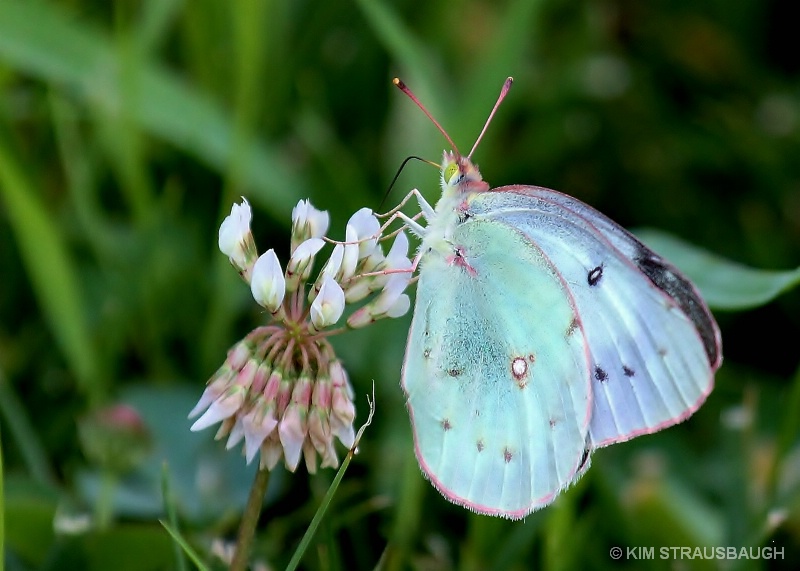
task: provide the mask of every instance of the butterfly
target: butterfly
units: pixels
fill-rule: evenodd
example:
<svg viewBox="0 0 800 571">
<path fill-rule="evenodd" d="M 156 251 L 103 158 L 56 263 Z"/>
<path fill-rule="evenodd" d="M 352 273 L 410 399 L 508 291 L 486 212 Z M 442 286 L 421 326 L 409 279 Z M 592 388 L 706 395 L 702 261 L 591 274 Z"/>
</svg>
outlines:
<svg viewBox="0 0 800 571">
<path fill-rule="evenodd" d="M 416 299 L 402 372 L 402 383 L 413 428 L 416 456 L 425 475 L 446 499 L 479 513 L 517 519 L 547 505 L 587 471 L 593 450 L 671 426 L 691 416 L 709 394 L 722 357 L 720 329 L 696 288 L 677 269 L 612 220 L 575 198 L 540 186 L 514 185 L 490 189 L 469 157 L 460 155 L 449 136 L 401 81 L 394 81 L 440 129 L 454 150 L 446 151 L 440 168 L 442 195 L 434 208 L 416 193 L 426 225 L 401 214 L 406 226 L 420 238 Z M 510 87 L 509 77 L 478 141 Z"/>
</svg>

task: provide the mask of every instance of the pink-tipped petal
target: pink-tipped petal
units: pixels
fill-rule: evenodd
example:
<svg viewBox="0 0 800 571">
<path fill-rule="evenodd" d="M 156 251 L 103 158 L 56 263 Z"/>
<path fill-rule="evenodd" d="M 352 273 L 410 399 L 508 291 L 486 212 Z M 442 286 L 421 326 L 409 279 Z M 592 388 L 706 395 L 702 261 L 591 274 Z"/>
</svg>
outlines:
<svg viewBox="0 0 800 571">
<path fill-rule="evenodd" d="M 223 365 L 218 370 L 209 382 L 202 394 L 200 399 L 188 416 L 190 419 L 196 416 L 208 407 L 216 400 L 221 397 L 233 382 L 235 375 L 234 371 Z"/>
<path fill-rule="evenodd" d="M 200 399 L 193 409 L 190 412 L 188 416 L 189 419 L 193 418 L 199 414 L 202 411 L 209 407 L 219 395 L 212 394 L 210 387 L 207 387 L 202 394 Z"/>
<path fill-rule="evenodd" d="M 317 470 L 317 455 L 314 447 L 307 439 L 303 446 L 303 454 L 305 461 L 306 467 L 309 474 L 315 474 Z"/>
<path fill-rule="evenodd" d="M 263 390 L 263 397 L 267 400 L 271 400 L 276 399 L 283 379 L 281 372 L 277 369 L 272 371 L 266 385 Z"/>
<path fill-rule="evenodd" d="M 249 391 L 258 370 L 261 364 L 261 362 L 255 358 L 250 358 L 245 364 L 235 377 L 233 381 L 236 386 L 242 388 L 246 394 Z"/>
<path fill-rule="evenodd" d="M 371 324 L 375 321 L 375 318 L 373 317 L 369 306 L 364 306 L 352 313 L 347 320 L 347 324 L 350 328 L 355 329 L 361 328 Z"/>
<path fill-rule="evenodd" d="M 355 444 L 355 432 L 352 424 L 344 424 L 332 416 L 331 419 L 331 431 L 333 435 L 337 437 L 342 444 L 349 449 Z"/>
<path fill-rule="evenodd" d="M 329 374 L 334 388 L 342 388 L 351 401 L 354 396 L 353 390 L 349 380 L 349 378 L 341 362 L 342 361 L 335 360 L 330 363 L 329 368 Z"/>
<path fill-rule="evenodd" d="M 237 371 L 241 369 L 252 355 L 253 351 L 252 344 L 245 341 L 241 341 L 228 351 L 225 364 L 233 371 Z"/>
<path fill-rule="evenodd" d="M 242 439 L 245 435 L 244 431 L 244 427 L 242 421 L 242 417 L 236 416 L 225 446 L 226 450 L 229 450 L 238 444 Z"/>
<path fill-rule="evenodd" d="M 263 469 L 273 470 L 279 461 L 283 454 L 283 449 L 277 432 L 273 432 L 264 442 L 261 447 L 261 457 L 259 467 Z"/>
<path fill-rule="evenodd" d="M 286 466 L 291 472 L 295 471 L 299 462 L 302 450 L 302 446 L 306 436 L 307 430 L 307 424 L 306 413 L 301 410 L 301 406 L 293 402 L 289 404 L 279 425 L 279 434 L 281 443 L 283 447 Z"/>
<path fill-rule="evenodd" d="M 293 388 L 293 382 L 289 379 L 283 379 L 280 383 L 276 400 L 276 415 L 279 419 L 282 417 L 291 399 Z"/>
<path fill-rule="evenodd" d="M 333 468 L 338 468 L 339 464 L 338 458 L 335 451 L 332 438 L 328 443 L 327 447 L 324 454 L 322 454 L 322 463 L 321 467 L 324 468 L 330 467 Z"/>
<path fill-rule="evenodd" d="M 312 407 L 309 412 L 308 421 L 308 436 L 315 449 L 322 455 L 325 451 L 331 441 L 331 433 L 330 424 L 327 411 L 316 407 Z"/>
<path fill-rule="evenodd" d="M 270 366 L 265 362 L 259 363 L 259 365 L 255 373 L 250 389 L 251 393 L 256 395 L 261 393 L 265 390 L 268 380 L 271 376 L 272 371 Z"/>
<path fill-rule="evenodd" d="M 238 387 L 234 387 L 228 390 L 226 394 L 212 403 L 208 409 L 192 426 L 190 430 L 195 431 L 202 430 L 233 415 L 244 403 L 244 399 L 246 391 Z"/>
<path fill-rule="evenodd" d="M 244 428 L 245 448 L 245 454 L 248 464 L 252 461 L 265 439 L 271 434 L 278 424 L 278 422 L 274 415 L 274 403 L 270 403 L 259 400 L 253 407 L 242 419 L 242 423 Z"/>
<path fill-rule="evenodd" d="M 333 387 L 331 379 L 327 377 L 323 377 L 318 379 L 316 383 L 313 384 L 313 391 L 311 399 L 311 405 L 327 410 L 330 409 L 332 400 L 332 391 Z"/>
<path fill-rule="evenodd" d="M 236 416 L 232 416 L 225 419 L 221 422 L 219 427 L 214 437 L 215 440 L 219 441 L 229 436 L 234 427 L 236 420 Z"/>
</svg>

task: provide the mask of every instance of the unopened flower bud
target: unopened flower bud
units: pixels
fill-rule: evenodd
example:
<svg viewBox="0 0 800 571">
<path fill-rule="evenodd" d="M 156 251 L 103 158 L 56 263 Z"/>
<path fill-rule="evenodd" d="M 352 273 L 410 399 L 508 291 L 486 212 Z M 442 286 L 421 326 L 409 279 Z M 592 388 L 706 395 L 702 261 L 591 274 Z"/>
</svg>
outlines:
<svg viewBox="0 0 800 571">
<path fill-rule="evenodd" d="M 329 226 L 330 218 L 327 211 L 321 211 L 312 206 L 309 200 L 300 200 L 292 212 L 292 224 L 291 247 L 292 254 L 302 242 L 312 238 L 322 238 L 327 232 Z"/>
<path fill-rule="evenodd" d="M 370 302 L 372 316 L 380 316 L 386 313 L 394 305 L 408 285 L 411 277 L 411 273 L 396 273 L 391 275 L 384 288 L 374 301 Z"/>
<path fill-rule="evenodd" d="M 380 229 L 380 224 L 370 208 L 362 208 L 352 215 L 348 223 L 355 231 L 357 236 L 357 240 L 360 240 L 359 247 L 359 260 L 368 257 L 377 246 L 377 235 Z"/>
<path fill-rule="evenodd" d="M 345 241 L 349 243 L 344 246 L 344 254 L 341 266 L 335 277 L 340 282 L 347 280 L 354 275 L 359 259 L 359 254 L 360 244 L 356 243 L 359 238 L 356 228 L 353 225 L 347 224 L 346 229 Z"/>
<path fill-rule="evenodd" d="M 221 397 L 214 401 L 206 411 L 190 428 L 191 431 L 199 431 L 204 429 L 230 417 L 240 409 L 245 401 L 247 390 L 241 386 L 230 386 Z"/>
<path fill-rule="evenodd" d="M 242 198 L 242 204 L 233 204 L 231 212 L 223 221 L 219 229 L 218 242 L 219 248 L 223 254 L 227 255 L 233 266 L 242 273 L 246 273 L 256 255 L 256 250 L 250 227 L 252 212 L 249 204 L 246 199 Z"/>
<path fill-rule="evenodd" d="M 340 270 L 345 250 L 345 246 L 336 243 L 330 257 L 321 271 L 313 287 L 309 292 L 308 298 L 311 303 L 318 294 L 325 280 L 329 278 L 336 279 L 335 277 Z"/>
<path fill-rule="evenodd" d="M 391 275 L 385 287 L 375 299 L 351 314 L 347 321 L 347 325 L 352 328 L 360 328 L 370 324 L 379 319 L 386 317 L 398 317 L 404 315 L 410 307 L 410 299 L 403 293 L 410 280 L 410 274 L 398 273 Z"/>
<path fill-rule="evenodd" d="M 299 245 L 294 251 L 290 259 L 286 272 L 286 290 L 290 292 L 296 291 L 300 283 L 307 279 L 312 269 L 315 257 L 324 245 L 324 241 L 319 238 L 310 238 Z"/>
<path fill-rule="evenodd" d="M 409 244 L 407 236 L 401 231 L 396 237 L 389 252 L 385 258 L 380 264 L 380 269 L 385 270 L 408 270 L 412 267 L 412 263 L 408 258 L 408 250 Z M 376 276 L 376 285 L 381 286 L 385 285 L 394 274 L 388 274 L 381 276 Z M 410 270 L 408 273 L 409 280 L 411 276 Z"/>
<path fill-rule="evenodd" d="M 139 412 L 129 405 L 118 404 L 96 410 L 78 420 L 78 435 L 83 453 L 92 462 L 108 470 L 121 474 L 133 469 L 142 463 L 151 447 L 151 440 L 149 432 Z"/>
<path fill-rule="evenodd" d="M 311 306 L 310 311 L 311 322 L 318 331 L 336 323 L 341 317 L 343 313 L 345 305 L 345 297 L 344 292 L 339 284 L 331 278 L 327 278 L 323 283 L 318 295 L 314 300 Z"/>
<path fill-rule="evenodd" d="M 359 277 L 355 280 L 351 281 L 347 284 L 347 288 L 345 292 L 346 302 L 349 303 L 354 303 L 362 300 L 372 293 L 373 291 L 374 276 L 366 276 L 362 277 Z"/>
<path fill-rule="evenodd" d="M 251 290 L 255 301 L 271 313 L 276 313 L 282 304 L 286 289 L 286 282 L 278 258 L 272 248 L 259 257 L 254 265 L 251 280 Z"/>
<path fill-rule="evenodd" d="M 410 300 L 409 296 L 405 294 L 401 294 L 397 299 L 385 312 L 385 316 L 389 318 L 398 318 L 404 316 L 410 308 Z"/>
</svg>

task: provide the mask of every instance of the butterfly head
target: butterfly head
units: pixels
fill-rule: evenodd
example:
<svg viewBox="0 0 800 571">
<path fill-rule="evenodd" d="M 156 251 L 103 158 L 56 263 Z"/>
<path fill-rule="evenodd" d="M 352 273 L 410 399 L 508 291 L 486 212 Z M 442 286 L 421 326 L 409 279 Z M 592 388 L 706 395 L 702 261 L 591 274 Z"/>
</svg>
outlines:
<svg viewBox="0 0 800 571">
<path fill-rule="evenodd" d="M 441 184 L 444 195 L 457 195 L 466 193 L 481 192 L 489 191 L 489 185 L 483 179 L 477 167 L 473 164 L 469 158 L 463 157 L 452 151 L 445 151 L 441 167 Z"/>
</svg>

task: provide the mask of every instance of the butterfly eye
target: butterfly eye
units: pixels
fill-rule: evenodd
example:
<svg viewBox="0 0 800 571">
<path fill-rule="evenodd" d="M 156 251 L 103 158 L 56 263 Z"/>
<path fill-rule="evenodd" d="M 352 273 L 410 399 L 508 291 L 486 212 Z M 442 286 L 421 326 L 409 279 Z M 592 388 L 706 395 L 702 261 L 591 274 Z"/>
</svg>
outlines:
<svg viewBox="0 0 800 571">
<path fill-rule="evenodd" d="M 454 162 L 449 164 L 444 168 L 443 173 L 443 178 L 446 183 L 451 186 L 457 184 L 460 180 L 460 176 L 456 176 L 459 174 L 459 168 L 457 163 Z"/>
</svg>

